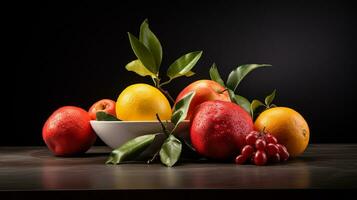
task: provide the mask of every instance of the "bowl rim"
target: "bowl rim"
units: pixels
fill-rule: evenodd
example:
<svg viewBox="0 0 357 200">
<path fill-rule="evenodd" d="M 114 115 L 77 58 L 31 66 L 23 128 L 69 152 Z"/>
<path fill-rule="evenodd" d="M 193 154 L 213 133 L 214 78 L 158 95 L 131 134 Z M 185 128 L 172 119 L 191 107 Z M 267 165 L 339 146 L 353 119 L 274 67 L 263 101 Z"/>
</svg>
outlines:
<svg viewBox="0 0 357 200">
<path fill-rule="evenodd" d="M 150 120 L 144 121 L 138 121 L 140 120 L 136 121 L 104 121 L 90 120 L 90 123 L 160 123 L 160 122 L 156 120 L 155 122 L 155 120 L 149 121 Z M 180 123 L 188 123 L 191 121 L 189 120 L 184 120 Z M 167 120 L 161 122 L 166 123 L 171 123 L 171 120 L 165 121 Z"/>
</svg>

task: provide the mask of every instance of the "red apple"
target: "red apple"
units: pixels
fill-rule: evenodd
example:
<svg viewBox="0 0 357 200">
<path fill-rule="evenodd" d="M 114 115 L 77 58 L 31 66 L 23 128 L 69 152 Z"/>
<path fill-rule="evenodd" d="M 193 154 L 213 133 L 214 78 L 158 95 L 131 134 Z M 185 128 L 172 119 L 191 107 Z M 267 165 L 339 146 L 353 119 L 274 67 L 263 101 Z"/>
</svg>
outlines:
<svg viewBox="0 0 357 200">
<path fill-rule="evenodd" d="M 77 107 L 71 106 L 65 106 L 55 111 L 47 120 L 43 127 L 42 134 L 43 139 L 48 147 L 55 155 L 60 156 L 69 156 L 78 154 L 86 152 L 94 143 L 96 139 L 96 135 L 93 130 L 90 124 L 90 117 L 87 111 Z"/>
<path fill-rule="evenodd" d="M 191 119 L 190 136 L 192 144 L 198 153 L 206 157 L 221 160 L 232 158 L 237 155 L 245 144 L 245 138 L 253 129 L 253 122 L 251 116 L 242 108 L 238 105 L 230 102 L 216 101 L 206 101 L 197 107 L 194 112 Z"/>
<path fill-rule="evenodd" d="M 231 101 L 228 93 L 223 86 L 216 82 L 211 80 L 199 80 L 192 83 L 182 90 L 177 97 L 175 103 L 179 101 L 186 95 L 192 91 L 195 91 L 195 95 L 191 101 L 186 120 L 191 118 L 190 117 L 197 106 L 206 101 L 214 100 L 218 100 L 230 102 Z"/>
<path fill-rule="evenodd" d="M 102 99 L 93 104 L 88 111 L 90 116 L 92 120 L 95 120 L 96 118 L 96 114 L 98 111 L 102 111 L 107 113 L 108 114 L 112 115 L 116 117 L 115 101 L 108 99 Z"/>
</svg>

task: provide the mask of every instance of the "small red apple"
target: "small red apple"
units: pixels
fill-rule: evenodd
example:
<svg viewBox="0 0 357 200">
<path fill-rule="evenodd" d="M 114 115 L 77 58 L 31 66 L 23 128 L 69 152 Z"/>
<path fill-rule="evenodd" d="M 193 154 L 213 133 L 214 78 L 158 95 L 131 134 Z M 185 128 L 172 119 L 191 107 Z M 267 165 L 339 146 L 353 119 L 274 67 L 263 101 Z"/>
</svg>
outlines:
<svg viewBox="0 0 357 200">
<path fill-rule="evenodd" d="M 232 158 L 237 155 L 245 144 L 245 138 L 253 129 L 253 122 L 251 116 L 242 108 L 238 105 L 230 102 L 218 101 L 206 101 L 197 107 L 194 112 L 191 119 L 190 136 L 192 144 L 198 153 L 206 157 L 221 160 Z"/>
<path fill-rule="evenodd" d="M 103 111 L 107 113 L 108 114 L 112 115 L 116 117 L 115 101 L 108 99 L 102 99 L 93 104 L 88 111 L 90 116 L 92 120 L 95 120 L 96 118 L 96 113 L 99 111 Z"/>
<path fill-rule="evenodd" d="M 86 152 L 94 143 L 96 139 L 96 135 L 93 130 L 90 124 L 90 117 L 87 111 L 77 107 L 71 106 L 66 106 L 60 108 L 53 113 L 47 120 L 44 125 L 42 131 L 42 135 L 43 139 L 48 147 L 55 155 L 60 156 L 69 156 L 78 154 Z"/>
<path fill-rule="evenodd" d="M 223 86 L 216 82 L 211 80 L 199 80 L 192 83 L 183 89 L 179 94 L 176 99 L 175 103 L 176 103 L 181 100 L 184 96 L 192 91 L 195 91 L 195 95 L 191 101 L 186 120 L 191 118 L 190 117 L 197 106 L 206 101 L 214 100 L 218 100 L 230 102 L 231 101 L 228 93 Z"/>
</svg>

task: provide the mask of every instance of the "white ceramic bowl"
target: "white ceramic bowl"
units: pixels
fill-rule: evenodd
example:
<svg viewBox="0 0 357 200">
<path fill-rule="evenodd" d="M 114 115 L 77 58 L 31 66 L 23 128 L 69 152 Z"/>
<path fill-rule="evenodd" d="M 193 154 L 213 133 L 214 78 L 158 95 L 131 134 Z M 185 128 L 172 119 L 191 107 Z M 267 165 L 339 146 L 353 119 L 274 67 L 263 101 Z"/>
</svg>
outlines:
<svg viewBox="0 0 357 200">
<path fill-rule="evenodd" d="M 97 121 L 93 120 L 89 122 L 98 136 L 105 144 L 114 149 L 120 146 L 131 139 L 142 135 L 158 133 L 162 132 L 162 128 L 160 123 L 156 121 Z M 175 131 L 175 135 L 184 138 L 188 138 L 189 128 L 189 120 L 184 120 L 186 121 L 181 122 L 179 126 Z M 168 129 L 172 130 L 173 124 L 169 122 L 162 122 L 167 125 Z"/>
</svg>

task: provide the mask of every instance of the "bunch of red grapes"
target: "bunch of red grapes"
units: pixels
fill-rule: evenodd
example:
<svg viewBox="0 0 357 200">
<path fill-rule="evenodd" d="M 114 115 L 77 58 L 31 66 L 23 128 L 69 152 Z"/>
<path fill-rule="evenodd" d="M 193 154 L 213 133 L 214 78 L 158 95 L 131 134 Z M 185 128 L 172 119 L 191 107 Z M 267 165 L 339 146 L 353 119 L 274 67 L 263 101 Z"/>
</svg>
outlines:
<svg viewBox="0 0 357 200">
<path fill-rule="evenodd" d="M 247 144 L 241 149 L 241 154 L 237 156 L 235 160 L 236 164 L 244 164 L 249 162 L 256 165 L 265 165 L 269 162 L 274 163 L 285 161 L 289 158 L 289 154 L 285 146 L 278 143 L 277 139 L 272 135 L 268 133 L 260 132 L 256 131 L 252 131 L 247 135 L 245 139 Z"/>
</svg>

